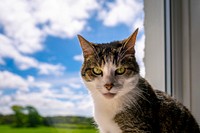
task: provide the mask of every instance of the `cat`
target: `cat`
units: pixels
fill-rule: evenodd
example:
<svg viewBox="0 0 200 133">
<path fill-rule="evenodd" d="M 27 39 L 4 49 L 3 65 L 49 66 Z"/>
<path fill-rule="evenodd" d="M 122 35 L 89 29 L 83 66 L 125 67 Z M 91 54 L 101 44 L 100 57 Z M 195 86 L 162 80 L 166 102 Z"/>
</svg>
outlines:
<svg viewBox="0 0 200 133">
<path fill-rule="evenodd" d="M 146 80 L 140 76 L 140 69 L 135 57 L 135 44 L 138 30 L 137 28 L 132 35 L 126 39 L 109 43 L 98 44 L 90 42 L 85 39 L 80 35 L 77 35 L 83 52 L 84 60 L 81 71 L 81 75 L 84 83 L 88 89 L 94 102 L 94 119 L 101 133 L 200 133 L 199 126 L 194 118 L 188 109 L 170 96 L 158 90 L 154 90 Z"/>
</svg>

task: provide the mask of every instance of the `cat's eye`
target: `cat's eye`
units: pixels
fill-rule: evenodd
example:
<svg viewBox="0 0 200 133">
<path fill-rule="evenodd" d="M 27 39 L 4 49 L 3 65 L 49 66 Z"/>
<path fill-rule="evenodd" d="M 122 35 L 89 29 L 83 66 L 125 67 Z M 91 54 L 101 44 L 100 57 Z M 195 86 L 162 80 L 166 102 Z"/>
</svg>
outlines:
<svg viewBox="0 0 200 133">
<path fill-rule="evenodd" d="M 100 68 L 96 67 L 95 66 L 92 70 L 94 74 L 99 75 L 101 75 L 102 74 L 102 70 Z"/>
<path fill-rule="evenodd" d="M 120 68 L 116 69 L 115 73 L 118 75 L 124 74 L 126 70 L 124 67 L 118 67 Z"/>
</svg>

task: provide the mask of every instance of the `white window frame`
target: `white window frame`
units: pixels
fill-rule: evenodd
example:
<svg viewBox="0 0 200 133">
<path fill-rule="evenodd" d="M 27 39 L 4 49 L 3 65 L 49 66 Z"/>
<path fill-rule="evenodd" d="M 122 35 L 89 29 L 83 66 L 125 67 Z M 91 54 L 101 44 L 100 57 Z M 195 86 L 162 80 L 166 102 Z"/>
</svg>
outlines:
<svg viewBox="0 0 200 133">
<path fill-rule="evenodd" d="M 164 1 L 162 0 L 144 0 L 144 5 L 145 19 L 144 23 L 145 33 L 145 56 L 144 60 L 145 64 L 145 77 L 155 89 L 159 89 L 160 90 L 165 91 L 165 59 L 164 61 L 165 55 L 165 50 L 164 29 Z"/>
<path fill-rule="evenodd" d="M 145 41 L 145 57 L 144 61 L 145 63 L 146 77 L 154 89 L 159 89 L 166 92 L 171 95 L 177 99 L 190 109 L 192 113 L 200 124 L 200 78 L 199 80 L 200 74 L 199 68 L 200 68 L 199 54 L 200 48 L 199 41 L 200 43 L 200 37 L 198 37 L 200 33 L 200 16 L 199 11 L 200 13 L 200 0 L 154 0 L 148 1 L 144 1 L 145 21 L 144 23 L 146 40 Z"/>
</svg>

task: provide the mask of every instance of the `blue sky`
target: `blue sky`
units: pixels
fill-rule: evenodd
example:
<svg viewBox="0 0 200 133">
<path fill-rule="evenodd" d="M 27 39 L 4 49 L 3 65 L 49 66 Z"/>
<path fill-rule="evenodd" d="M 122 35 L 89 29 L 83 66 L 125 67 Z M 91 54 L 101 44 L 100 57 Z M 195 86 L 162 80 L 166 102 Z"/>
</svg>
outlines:
<svg viewBox="0 0 200 133">
<path fill-rule="evenodd" d="M 36 107 L 41 114 L 45 116 L 52 115 L 92 115 L 92 101 L 88 93 L 81 80 L 79 73 L 83 59 L 81 49 L 76 34 L 80 34 L 90 41 L 98 43 L 109 42 L 116 40 L 121 40 L 127 38 L 135 29 L 139 27 L 139 33 L 136 45 L 136 56 L 142 70 L 141 75 L 145 73 L 143 60 L 144 56 L 144 41 L 145 39 L 143 25 L 144 16 L 143 9 L 143 0 L 97 0 L 62 0 L 58 1 L 54 0 L 36 0 L 32 1 L 26 0 L 2 0 L 0 4 L 0 108 L 0 113 L 5 114 L 12 113 L 10 107 L 15 104 L 24 106 L 29 105 Z"/>
</svg>

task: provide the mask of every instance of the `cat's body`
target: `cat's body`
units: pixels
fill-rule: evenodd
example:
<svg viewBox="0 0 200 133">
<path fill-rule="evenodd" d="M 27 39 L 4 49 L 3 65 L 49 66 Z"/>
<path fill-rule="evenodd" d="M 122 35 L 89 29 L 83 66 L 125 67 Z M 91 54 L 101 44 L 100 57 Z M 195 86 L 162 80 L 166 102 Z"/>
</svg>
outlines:
<svg viewBox="0 0 200 133">
<path fill-rule="evenodd" d="M 83 50 L 84 62 L 81 73 L 84 82 L 89 90 L 94 102 L 94 118 L 101 133 L 180 133 L 200 133 L 199 128 L 197 123 L 189 111 L 181 104 L 167 95 L 160 91 L 153 90 L 149 83 L 139 75 L 139 67 L 136 61 L 134 47 L 137 33 L 137 29 L 128 39 L 121 41 L 114 42 L 106 44 L 94 44 L 87 41 L 83 37 L 79 36 L 80 43 Z"/>
</svg>

